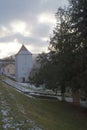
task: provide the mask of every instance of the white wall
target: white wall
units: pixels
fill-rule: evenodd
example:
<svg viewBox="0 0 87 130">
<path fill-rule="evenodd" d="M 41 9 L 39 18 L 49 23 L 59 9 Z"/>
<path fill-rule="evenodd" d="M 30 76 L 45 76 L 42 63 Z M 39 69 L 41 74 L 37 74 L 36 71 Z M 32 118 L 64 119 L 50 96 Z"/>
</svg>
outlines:
<svg viewBox="0 0 87 130">
<path fill-rule="evenodd" d="M 20 53 L 16 55 L 15 63 L 16 67 L 16 80 L 19 82 L 23 82 L 23 78 L 25 78 L 25 81 L 27 81 L 29 76 L 29 74 L 31 70 L 33 65 L 32 60 L 32 54 L 27 51 L 21 50 L 23 51 L 18 52 Z"/>
</svg>

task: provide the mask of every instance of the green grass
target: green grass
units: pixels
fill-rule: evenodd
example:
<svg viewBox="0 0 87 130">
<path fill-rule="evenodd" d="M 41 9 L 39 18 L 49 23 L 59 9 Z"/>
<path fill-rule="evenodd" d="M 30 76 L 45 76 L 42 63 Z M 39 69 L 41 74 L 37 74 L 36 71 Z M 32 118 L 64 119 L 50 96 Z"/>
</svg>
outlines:
<svg viewBox="0 0 87 130">
<path fill-rule="evenodd" d="M 0 88 L 0 92 L 4 95 L 5 99 L 9 105 L 10 109 L 10 116 L 13 116 L 14 120 L 14 122 L 19 122 L 20 120 L 25 121 L 24 126 L 22 126 L 22 130 L 29 130 L 27 129 L 32 126 L 30 125 L 32 124 L 26 123 L 26 120 L 31 119 L 35 122 L 37 126 L 38 126 L 44 130 L 87 130 L 87 110 L 82 108 L 76 107 L 71 104 L 65 102 L 61 102 L 57 100 L 47 100 L 35 98 L 30 98 L 21 93 L 16 91 L 16 90 L 9 86 L 1 83 Z M 0 130 L 2 126 L 2 118 L 0 115 L 0 123 L 1 121 Z"/>
</svg>

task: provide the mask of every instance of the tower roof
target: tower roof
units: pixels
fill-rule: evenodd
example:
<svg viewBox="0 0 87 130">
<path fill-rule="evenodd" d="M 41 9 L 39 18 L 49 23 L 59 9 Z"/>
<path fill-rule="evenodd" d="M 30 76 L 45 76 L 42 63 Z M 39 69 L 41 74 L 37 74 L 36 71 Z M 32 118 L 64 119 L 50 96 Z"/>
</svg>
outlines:
<svg viewBox="0 0 87 130">
<path fill-rule="evenodd" d="M 20 49 L 16 55 L 20 53 L 22 51 L 27 51 L 29 55 L 30 54 L 31 55 L 32 54 L 23 44 Z"/>
<path fill-rule="evenodd" d="M 20 49 L 21 50 L 27 51 L 26 50 L 28 51 L 26 47 L 23 45 L 22 46 Z"/>
</svg>

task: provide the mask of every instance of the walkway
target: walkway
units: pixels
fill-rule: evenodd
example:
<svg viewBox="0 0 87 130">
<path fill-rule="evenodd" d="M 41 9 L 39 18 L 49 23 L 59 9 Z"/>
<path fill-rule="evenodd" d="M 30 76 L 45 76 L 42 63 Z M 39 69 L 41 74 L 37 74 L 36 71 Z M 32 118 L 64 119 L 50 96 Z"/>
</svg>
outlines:
<svg viewBox="0 0 87 130">
<path fill-rule="evenodd" d="M 17 89 L 19 91 L 24 93 L 28 96 L 30 97 L 35 96 L 42 96 L 46 98 L 44 99 L 49 98 L 53 98 L 57 99 L 61 101 L 61 96 L 57 96 L 46 94 L 46 96 L 43 92 L 42 94 L 38 93 L 37 88 L 33 87 L 33 89 L 29 84 L 25 83 L 22 83 L 16 82 L 8 78 L 7 78 L 3 81 L 6 83 Z M 80 105 L 84 107 L 87 107 L 87 103 L 85 101 L 81 101 L 80 99 Z M 72 102 L 72 97 L 65 97 L 65 100 L 68 102 Z"/>
</svg>

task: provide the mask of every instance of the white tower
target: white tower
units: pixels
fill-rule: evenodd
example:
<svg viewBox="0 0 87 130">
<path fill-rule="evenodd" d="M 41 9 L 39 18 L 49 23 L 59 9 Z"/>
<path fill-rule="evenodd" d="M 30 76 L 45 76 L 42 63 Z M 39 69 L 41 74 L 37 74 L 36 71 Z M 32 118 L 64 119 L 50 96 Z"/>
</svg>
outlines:
<svg viewBox="0 0 87 130">
<path fill-rule="evenodd" d="M 16 73 L 15 72 L 16 80 L 19 82 L 24 82 L 28 81 L 28 78 L 33 65 L 32 60 L 32 54 L 26 49 L 24 45 L 22 45 L 21 49 L 19 51 L 16 55 L 15 59 Z"/>
</svg>

